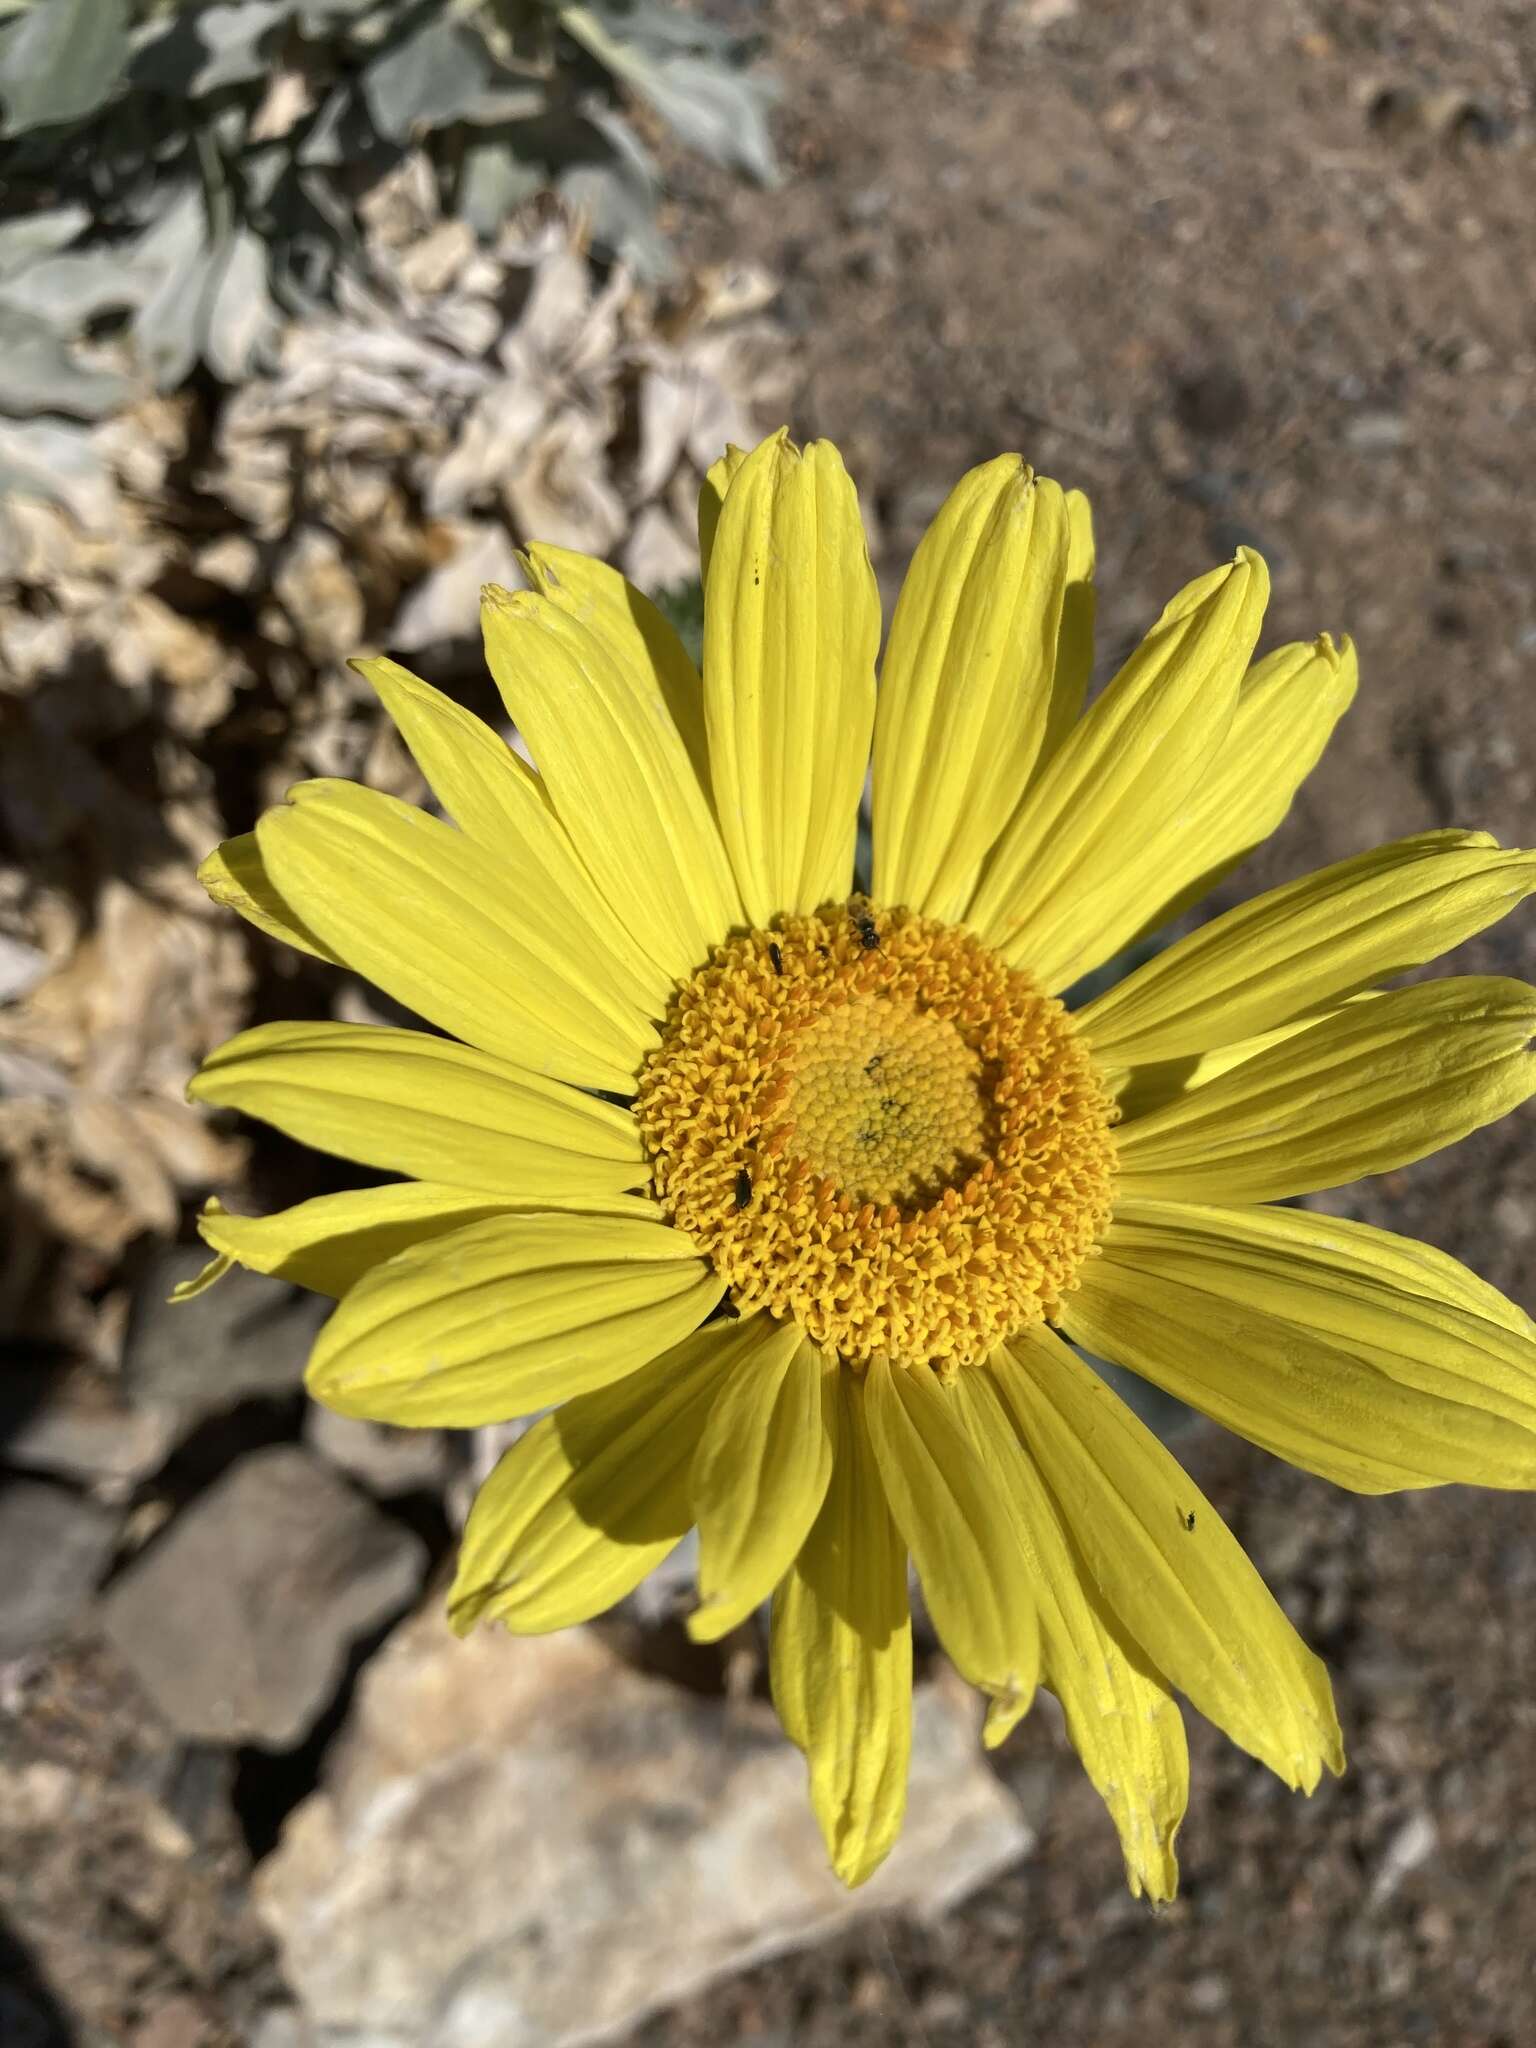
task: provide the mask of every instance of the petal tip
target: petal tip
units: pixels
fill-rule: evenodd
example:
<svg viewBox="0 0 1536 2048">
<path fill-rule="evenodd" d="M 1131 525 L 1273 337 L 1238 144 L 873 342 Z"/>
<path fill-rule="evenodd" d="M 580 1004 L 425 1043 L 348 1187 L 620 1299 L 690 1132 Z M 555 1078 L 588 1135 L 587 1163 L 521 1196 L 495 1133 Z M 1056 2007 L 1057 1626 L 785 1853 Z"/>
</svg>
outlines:
<svg viewBox="0 0 1536 2048">
<path fill-rule="evenodd" d="M 732 1610 L 722 1595 L 717 1594 L 701 1600 L 697 1607 L 687 1616 L 685 1627 L 690 1641 L 702 1645 L 718 1642 L 737 1625 L 739 1618 Z"/>
<path fill-rule="evenodd" d="M 230 1271 L 235 1263 L 234 1257 L 222 1252 L 217 1252 L 196 1275 L 175 1285 L 165 1299 L 172 1305 L 182 1305 L 198 1296 L 214 1285 Z"/>
</svg>

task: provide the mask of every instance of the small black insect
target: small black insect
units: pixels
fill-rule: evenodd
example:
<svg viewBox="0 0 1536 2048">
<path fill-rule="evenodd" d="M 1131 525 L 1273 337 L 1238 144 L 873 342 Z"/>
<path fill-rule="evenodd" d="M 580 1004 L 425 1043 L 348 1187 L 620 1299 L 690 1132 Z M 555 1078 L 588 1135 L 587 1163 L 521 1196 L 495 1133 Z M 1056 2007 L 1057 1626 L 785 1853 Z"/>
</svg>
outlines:
<svg viewBox="0 0 1536 2048">
<path fill-rule="evenodd" d="M 781 949 L 777 943 L 769 941 L 768 952 L 774 972 L 781 975 L 783 971 L 783 961 Z"/>
<path fill-rule="evenodd" d="M 864 951 L 878 950 L 880 946 L 880 937 L 873 919 L 868 913 L 854 913 L 852 920 Z"/>
<path fill-rule="evenodd" d="M 873 1077 L 879 1070 L 883 1064 L 884 1054 L 876 1053 L 865 1063 L 864 1072 L 866 1076 Z"/>
<path fill-rule="evenodd" d="M 1185 1531 L 1193 1531 L 1196 1524 L 1196 1512 L 1190 1509 L 1182 1518 Z"/>
<path fill-rule="evenodd" d="M 744 1210 L 751 1204 L 753 1189 L 751 1174 L 744 1168 L 738 1171 L 735 1184 L 735 1203 L 738 1210 Z"/>
</svg>

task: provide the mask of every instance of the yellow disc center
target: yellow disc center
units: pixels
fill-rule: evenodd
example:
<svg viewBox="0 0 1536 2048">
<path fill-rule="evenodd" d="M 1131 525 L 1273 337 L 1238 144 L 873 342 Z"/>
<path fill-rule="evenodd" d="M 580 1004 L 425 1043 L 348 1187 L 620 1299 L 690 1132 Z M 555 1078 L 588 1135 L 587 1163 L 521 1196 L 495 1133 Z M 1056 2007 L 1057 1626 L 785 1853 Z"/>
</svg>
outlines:
<svg viewBox="0 0 1536 2048">
<path fill-rule="evenodd" d="M 659 1201 L 727 1279 L 736 1308 L 796 1319 L 813 1340 L 857 1367 L 879 1352 L 902 1364 L 976 1362 L 1016 1329 L 1054 1315 L 1108 1222 L 1115 1164 L 1114 1103 L 1063 1005 L 963 930 L 856 901 L 729 940 L 678 993 L 661 1042 L 642 1074 L 636 1107 Z"/>
<path fill-rule="evenodd" d="M 803 1030 L 791 1062 L 791 1078 L 784 1105 L 794 1145 L 818 1175 L 829 1177 L 859 1203 L 911 1203 L 940 1194 L 944 1186 L 980 1165 L 986 1148 L 987 1104 L 979 1056 L 947 1018 L 906 1007 L 882 994 L 835 1004 Z"/>
</svg>

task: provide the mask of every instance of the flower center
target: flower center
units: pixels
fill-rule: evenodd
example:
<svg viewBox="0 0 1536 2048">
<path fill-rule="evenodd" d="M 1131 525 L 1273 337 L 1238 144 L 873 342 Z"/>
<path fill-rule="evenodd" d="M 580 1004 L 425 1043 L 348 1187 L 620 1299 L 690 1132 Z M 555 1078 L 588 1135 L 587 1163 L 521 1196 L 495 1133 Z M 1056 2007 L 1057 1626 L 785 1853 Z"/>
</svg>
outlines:
<svg viewBox="0 0 1536 2048">
<path fill-rule="evenodd" d="M 728 940 L 678 993 L 660 1045 L 643 1070 L 636 1107 L 660 1202 L 727 1279 L 738 1309 L 795 1318 L 815 1341 L 855 1366 L 882 1352 L 898 1363 L 955 1367 L 980 1360 L 1013 1330 L 1054 1315 L 1108 1221 L 1114 1166 L 1114 1104 L 1063 1006 L 963 930 L 854 902 Z"/>
</svg>

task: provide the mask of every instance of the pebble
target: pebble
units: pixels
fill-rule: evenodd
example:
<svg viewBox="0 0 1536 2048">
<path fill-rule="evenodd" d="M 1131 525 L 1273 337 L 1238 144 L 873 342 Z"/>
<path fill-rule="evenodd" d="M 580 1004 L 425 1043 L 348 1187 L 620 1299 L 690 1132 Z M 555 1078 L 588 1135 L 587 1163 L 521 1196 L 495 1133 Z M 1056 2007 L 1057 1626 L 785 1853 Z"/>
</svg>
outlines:
<svg viewBox="0 0 1536 2048">
<path fill-rule="evenodd" d="M 306 1409 L 303 1431 L 304 1441 L 314 1452 L 378 1497 L 385 1499 L 420 1491 L 441 1492 L 451 1475 L 448 1439 L 441 1430 L 400 1428 L 343 1416 L 313 1401 Z"/>
<path fill-rule="evenodd" d="M 406 1607 L 420 1585 L 427 1559 L 421 1539 L 383 1515 L 326 1465 L 299 1446 L 279 1445 L 249 1454 L 194 1501 L 112 1585 L 102 1602 L 105 1631 L 162 1713 L 181 1734 L 196 1740 L 288 1748 L 302 1739 L 334 1697 L 353 1646 Z"/>
<path fill-rule="evenodd" d="M 1345 424 L 1345 439 L 1350 447 L 1362 453 L 1378 453 L 1391 452 L 1405 445 L 1409 437 L 1408 423 L 1401 414 L 1376 410 L 1360 412 Z"/>
<path fill-rule="evenodd" d="M 106 1569 L 116 1541 L 119 1518 L 106 1509 L 63 1488 L 25 1477 L 0 1480 L 0 1557 L 5 1563 L 0 1579 L 0 1661 L 18 1657 L 64 1636 L 80 1619 Z"/>
<path fill-rule="evenodd" d="M 1433 1816 L 1426 1810 L 1418 1810 L 1403 1821 L 1387 1845 L 1373 1876 L 1370 1889 L 1370 1903 L 1375 1906 L 1381 1906 L 1394 1895 L 1406 1877 L 1434 1854 L 1439 1844 L 1439 1832 Z"/>
<path fill-rule="evenodd" d="M 8 1430 L 4 1444 L 5 1463 L 22 1470 L 53 1474 L 95 1487 L 100 1494 L 126 1495 L 136 1483 L 158 1469 L 172 1441 L 169 1419 L 161 1413 L 128 1409 L 94 1387 L 86 1392 L 68 1384 L 47 1392 L 40 1404 Z"/>
<path fill-rule="evenodd" d="M 173 1287 L 200 1274 L 208 1261 L 207 1248 L 182 1246 L 170 1250 L 150 1265 L 136 1287 L 125 1336 L 122 1372 L 126 1389 L 133 1404 L 172 1413 L 186 1423 L 254 1397 L 287 1395 L 299 1388 L 313 1339 L 333 1306 L 327 1299 L 237 1267 L 205 1291 L 181 1303 L 168 1300 Z"/>
</svg>

